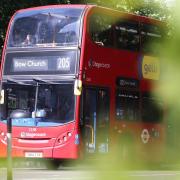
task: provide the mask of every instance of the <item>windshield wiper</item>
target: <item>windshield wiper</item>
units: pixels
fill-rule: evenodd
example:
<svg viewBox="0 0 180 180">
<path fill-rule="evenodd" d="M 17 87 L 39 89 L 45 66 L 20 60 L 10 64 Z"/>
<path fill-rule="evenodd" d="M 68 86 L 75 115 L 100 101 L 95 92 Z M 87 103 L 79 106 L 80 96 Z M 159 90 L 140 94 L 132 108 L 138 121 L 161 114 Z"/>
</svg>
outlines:
<svg viewBox="0 0 180 180">
<path fill-rule="evenodd" d="M 54 84 L 54 83 L 50 81 L 46 81 L 40 78 L 33 78 L 33 82 L 34 81 L 39 84 L 39 83 L 50 84 Z"/>
<path fill-rule="evenodd" d="M 11 83 L 21 85 L 30 85 L 32 84 L 28 84 L 17 80 L 15 80 L 11 78 L 7 78 L 6 81 L 7 83 Z"/>
<path fill-rule="evenodd" d="M 37 107 L 38 99 L 39 89 L 40 83 L 50 84 L 54 84 L 52 82 L 46 81 L 39 78 L 33 78 L 33 82 L 34 80 L 36 82 L 36 86 L 35 99 L 35 104 L 34 105 L 35 109 L 34 107 L 35 116 L 36 118 Z"/>
</svg>

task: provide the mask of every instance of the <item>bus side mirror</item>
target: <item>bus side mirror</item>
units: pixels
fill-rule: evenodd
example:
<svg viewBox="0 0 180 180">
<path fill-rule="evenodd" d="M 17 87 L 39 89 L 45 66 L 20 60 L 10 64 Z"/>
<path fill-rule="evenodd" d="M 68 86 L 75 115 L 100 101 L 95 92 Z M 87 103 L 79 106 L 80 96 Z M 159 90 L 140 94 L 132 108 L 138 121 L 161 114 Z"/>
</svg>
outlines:
<svg viewBox="0 0 180 180">
<path fill-rule="evenodd" d="M 81 95 L 82 89 L 82 81 L 77 79 L 76 78 L 74 85 L 74 95 L 78 95 L 76 96 Z"/>
<path fill-rule="evenodd" d="M 1 90 L 0 95 L 0 104 L 4 104 L 4 90 Z"/>
</svg>

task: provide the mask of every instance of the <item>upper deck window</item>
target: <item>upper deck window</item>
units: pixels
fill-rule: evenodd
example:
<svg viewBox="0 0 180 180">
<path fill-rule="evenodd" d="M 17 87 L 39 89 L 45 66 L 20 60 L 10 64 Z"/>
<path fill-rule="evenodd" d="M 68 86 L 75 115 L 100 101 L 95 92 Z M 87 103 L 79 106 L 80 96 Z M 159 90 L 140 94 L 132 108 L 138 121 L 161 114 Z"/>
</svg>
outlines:
<svg viewBox="0 0 180 180">
<path fill-rule="evenodd" d="M 139 50 L 140 40 L 139 32 L 138 27 L 138 22 L 134 22 L 129 20 L 122 20 L 116 24 L 115 27 L 116 45 L 119 49 L 124 49 L 128 50 L 135 51 Z"/>
<path fill-rule="evenodd" d="M 159 49 L 166 35 L 166 32 L 164 32 L 165 28 L 163 24 L 153 22 L 145 23 L 141 22 L 141 21 L 138 17 L 134 18 L 131 17 L 126 14 L 119 16 L 113 15 L 107 11 L 107 13 L 101 12 L 95 13 L 90 16 L 89 21 L 89 34 L 91 38 L 92 42 L 102 47 L 106 47 L 123 50 L 126 50 L 134 52 L 140 52 L 144 54 L 152 55 L 156 55 L 160 52 Z"/>
<path fill-rule="evenodd" d="M 95 14 L 91 16 L 90 21 L 90 35 L 94 43 L 95 43 L 101 46 L 108 47 L 112 47 L 120 49 L 124 49 L 133 51 L 137 51 L 139 50 L 140 42 L 140 38 L 138 26 L 138 22 L 132 21 L 128 19 L 124 20 L 123 19 L 117 20 L 117 18 L 113 18 L 109 15 L 99 14 Z"/>
<path fill-rule="evenodd" d="M 37 46 L 41 47 L 58 46 L 77 45 L 79 37 L 80 25 L 80 20 L 83 9 L 81 8 L 47 8 L 49 9 L 34 10 L 21 12 L 16 15 L 12 26 L 10 32 L 8 44 L 8 47 L 37 47 Z"/>
<path fill-rule="evenodd" d="M 142 24 L 141 27 L 141 49 L 143 53 L 148 54 L 156 54 L 158 53 L 163 40 L 164 34 L 163 36 L 164 32 L 163 34 L 163 29 L 158 26 L 149 24 Z"/>
<path fill-rule="evenodd" d="M 102 14 L 104 15 L 99 14 L 95 14 L 91 16 L 90 21 L 90 34 L 93 41 L 95 43 L 101 46 L 110 47 L 114 46 L 113 45 L 113 19 L 109 16 Z"/>
</svg>

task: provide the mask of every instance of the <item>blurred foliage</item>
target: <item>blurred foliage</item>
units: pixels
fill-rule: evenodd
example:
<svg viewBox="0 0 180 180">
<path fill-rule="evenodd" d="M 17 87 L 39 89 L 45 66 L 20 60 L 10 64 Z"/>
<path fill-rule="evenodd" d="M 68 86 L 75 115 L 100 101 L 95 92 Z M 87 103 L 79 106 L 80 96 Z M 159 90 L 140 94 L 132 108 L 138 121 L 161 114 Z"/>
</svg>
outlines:
<svg viewBox="0 0 180 180">
<path fill-rule="evenodd" d="M 145 16 L 149 16 L 155 18 L 163 20 L 167 19 L 169 15 L 170 15 L 169 10 L 164 0 L 158 0 L 160 1 L 154 0 L 111 0 L 113 1 L 105 0 L 85 0 L 81 2 L 88 3 L 92 3 L 103 6 L 108 7 L 119 10 L 124 11 L 130 12 Z"/>
<path fill-rule="evenodd" d="M 180 134 L 180 126 L 179 115 L 178 115 L 180 107 L 179 93 L 180 85 L 179 81 L 180 77 L 180 73 L 179 69 L 180 65 L 180 59 L 179 61 L 180 53 L 179 47 L 180 41 L 180 2 L 176 5 L 174 9 L 171 7 L 173 9 L 168 8 L 163 0 L 111 0 L 113 1 L 107 0 L 49 0 L 32 0 L 28 1 L 22 0 L 1 0 L 0 3 L 0 45 L 2 48 L 8 23 L 10 18 L 16 10 L 24 8 L 44 5 L 53 4 L 65 4 L 69 3 L 76 4 L 85 4 L 89 3 L 104 6 L 123 11 L 132 12 L 138 14 L 155 18 L 162 20 L 168 21 L 169 26 L 172 27 L 170 33 L 174 35 L 164 43 L 161 50 L 164 62 L 162 69 L 162 80 L 159 87 L 159 94 L 166 101 L 167 109 L 166 115 L 166 119 L 168 123 L 168 131 L 167 135 L 169 151 L 169 159 L 176 159 L 176 161 L 180 162 L 180 156 L 179 152 L 180 148 L 180 143 L 178 142 L 178 138 Z M 104 165 L 105 163 L 101 163 L 100 166 Z M 107 177 L 103 179 L 109 179 Z M 107 162 L 110 160 L 108 158 Z"/>
<path fill-rule="evenodd" d="M 168 159 L 175 161 L 178 165 L 180 162 L 180 144 L 179 140 L 180 134 L 179 128 L 180 130 L 180 122 L 179 118 L 180 108 L 180 102 L 179 93 L 180 85 L 179 81 L 180 77 L 180 59 L 179 61 L 180 53 L 179 47 L 180 41 L 180 1 L 176 1 L 176 3 L 173 9 L 172 10 L 172 16 L 173 16 L 169 24 L 172 27 L 171 32 L 171 38 L 167 39 L 166 43 L 163 45 L 161 50 L 162 54 L 163 62 L 164 62 L 162 68 L 162 80 L 160 84 L 159 85 L 159 91 L 158 95 L 161 96 L 165 100 L 167 108 L 166 115 L 166 119 L 168 126 L 167 140 L 168 144 L 168 148 L 169 152 Z"/>
<path fill-rule="evenodd" d="M 22 0 L 1 0 L 0 3 L 0 18 L 1 16 L 0 23 L 0 55 L 2 49 L 5 37 L 5 35 L 10 18 L 17 10 L 25 8 L 38 6 L 54 4 L 96 4 L 102 6 L 108 7 L 119 10 L 124 11 L 131 12 L 146 16 L 149 16 L 163 20 L 169 19 L 170 15 L 169 10 L 166 5 L 164 1 L 162 0 L 156 1 L 158 0 L 110 0 L 112 1 L 106 0 L 32 0 L 28 1 Z"/>
</svg>

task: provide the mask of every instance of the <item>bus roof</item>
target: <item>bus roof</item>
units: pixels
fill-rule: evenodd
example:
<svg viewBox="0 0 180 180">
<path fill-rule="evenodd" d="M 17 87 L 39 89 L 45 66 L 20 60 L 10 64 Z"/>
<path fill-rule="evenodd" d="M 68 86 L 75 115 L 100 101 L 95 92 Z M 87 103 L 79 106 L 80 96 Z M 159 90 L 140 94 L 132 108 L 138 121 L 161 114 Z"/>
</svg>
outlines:
<svg viewBox="0 0 180 180">
<path fill-rule="evenodd" d="M 38 10 L 52 8 L 58 8 L 62 7 L 67 8 L 85 8 L 90 5 L 84 5 L 78 4 L 80 5 L 74 4 L 62 4 L 64 5 L 60 4 L 56 4 L 58 5 L 50 5 L 42 6 L 32 7 L 24 9 L 21 9 L 16 12 L 16 13 L 20 13 L 26 11 L 34 10 Z"/>
<path fill-rule="evenodd" d="M 138 15 L 133 13 L 125 12 L 113 9 L 106 7 L 99 6 L 90 4 L 85 5 L 87 4 L 60 4 L 58 5 L 51 5 L 43 6 L 33 7 L 19 10 L 15 13 L 20 13 L 26 11 L 32 10 L 36 10 L 52 8 L 58 8 L 62 7 L 69 8 L 82 8 L 86 9 L 87 8 L 89 9 L 98 8 L 99 10 L 110 11 L 114 14 L 118 14 L 127 15 L 133 18 L 134 19 L 138 20 L 142 22 L 145 22 L 155 24 L 159 24 L 163 23 L 163 22 L 157 19 L 152 18 L 150 17 Z"/>
<path fill-rule="evenodd" d="M 147 23 L 161 25 L 159 24 L 163 24 L 166 23 L 162 21 L 151 17 L 139 15 L 137 14 L 127 12 L 118 10 L 105 7 L 99 6 L 92 6 L 89 8 L 98 8 L 100 10 L 104 11 L 108 11 L 115 15 L 118 15 L 116 16 L 122 15 L 127 16 L 135 20 L 137 20 L 141 22 Z"/>
</svg>

